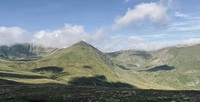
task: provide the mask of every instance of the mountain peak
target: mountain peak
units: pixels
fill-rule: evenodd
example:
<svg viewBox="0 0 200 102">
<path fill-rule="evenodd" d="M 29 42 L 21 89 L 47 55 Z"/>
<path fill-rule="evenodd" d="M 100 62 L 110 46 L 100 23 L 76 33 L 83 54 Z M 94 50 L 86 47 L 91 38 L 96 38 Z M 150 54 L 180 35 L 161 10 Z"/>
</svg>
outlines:
<svg viewBox="0 0 200 102">
<path fill-rule="evenodd" d="M 89 46 L 91 47 L 92 45 L 89 44 L 84 41 L 80 41 L 76 43 L 71 46 L 86 46 L 84 47 Z"/>
<path fill-rule="evenodd" d="M 89 44 L 82 40 L 76 43 L 77 44 L 85 44 L 89 45 Z"/>
</svg>

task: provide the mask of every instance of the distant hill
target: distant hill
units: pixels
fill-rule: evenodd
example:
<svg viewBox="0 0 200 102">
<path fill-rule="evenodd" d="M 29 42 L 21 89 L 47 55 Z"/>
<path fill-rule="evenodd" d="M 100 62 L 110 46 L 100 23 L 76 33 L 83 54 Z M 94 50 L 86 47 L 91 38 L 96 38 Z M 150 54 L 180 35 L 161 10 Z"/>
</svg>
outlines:
<svg viewBox="0 0 200 102">
<path fill-rule="evenodd" d="M 12 60 L 28 60 L 37 58 L 49 53 L 53 52 L 53 51 L 57 49 L 55 48 L 47 48 L 39 46 L 38 46 L 31 44 L 26 43 L 24 44 L 15 44 L 10 46 L 4 45 L 0 46 L 0 58 Z"/>
<path fill-rule="evenodd" d="M 109 57 L 115 62 L 119 65 L 118 66 L 124 67 L 124 69 L 136 69 L 145 67 L 147 61 L 152 58 L 152 56 L 150 52 L 142 51 L 131 50 L 128 50 L 124 51 L 119 51 L 105 54 Z"/>
<path fill-rule="evenodd" d="M 114 62 L 119 64 L 125 68 L 127 69 L 131 69 L 132 72 L 136 73 L 140 76 L 150 81 L 155 82 L 161 85 L 172 87 L 178 89 L 200 89 L 200 74 L 199 76 L 200 68 L 200 46 L 198 45 L 193 45 L 195 46 L 190 46 L 170 47 L 166 48 L 155 51 L 146 52 L 144 51 L 138 51 L 132 50 L 115 52 L 106 54 L 114 61 Z"/>
</svg>

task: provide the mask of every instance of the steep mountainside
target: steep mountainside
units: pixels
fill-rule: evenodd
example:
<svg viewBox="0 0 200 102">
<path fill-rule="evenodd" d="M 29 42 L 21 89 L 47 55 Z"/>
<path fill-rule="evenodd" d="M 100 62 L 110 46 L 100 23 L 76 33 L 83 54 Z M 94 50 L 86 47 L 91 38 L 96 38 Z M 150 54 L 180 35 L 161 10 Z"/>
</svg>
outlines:
<svg viewBox="0 0 200 102">
<path fill-rule="evenodd" d="M 97 49 L 90 45 L 82 41 L 81 41 L 77 43 L 69 47 L 70 48 L 61 49 L 38 60 L 37 60 L 26 62 L 22 64 L 21 69 L 26 70 L 32 71 L 32 72 L 41 74 L 50 78 L 70 84 L 88 84 L 88 82 L 91 84 L 89 81 L 92 81 L 93 86 L 94 85 L 107 86 L 111 85 L 108 82 L 112 83 L 112 85 L 115 85 L 115 81 L 116 82 L 120 81 L 117 72 L 119 68 L 116 68 L 115 64 L 101 52 Z"/>
</svg>

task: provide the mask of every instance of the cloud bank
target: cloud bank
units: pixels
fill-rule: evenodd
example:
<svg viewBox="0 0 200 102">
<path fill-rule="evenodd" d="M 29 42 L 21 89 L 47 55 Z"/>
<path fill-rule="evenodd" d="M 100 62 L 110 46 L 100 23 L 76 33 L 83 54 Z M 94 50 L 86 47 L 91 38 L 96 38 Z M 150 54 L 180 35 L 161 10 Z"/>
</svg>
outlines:
<svg viewBox="0 0 200 102">
<path fill-rule="evenodd" d="M 110 51 L 117 50 L 117 46 L 115 49 L 114 46 L 120 42 L 113 36 L 111 36 L 105 32 L 103 28 L 98 29 L 98 30 L 93 33 L 89 33 L 85 31 L 84 27 L 81 25 L 65 24 L 64 27 L 56 30 L 41 30 L 34 33 L 31 33 L 19 27 L 0 27 L 0 45 L 9 45 L 17 43 L 31 43 L 48 47 L 64 48 L 69 46 L 77 42 L 82 40 L 94 45 L 95 46 L 98 48 L 99 48 L 104 51 Z M 118 42 L 118 43 L 115 44 L 115 42 Z"/>
<path fill-rule="evenodd" d="M 119 35 L 113 35 L 109 34 L 102 28 L 98 29 L 97 31 L 93 33 L 89 33 L 85 31 L 83 26 L 79 25 L 65 24 L 64 27 L 56 30 L 43 30 L 35 32 L 36 33 L 31 33 L 19 27 L 0 27 L 0 45 L 10 45 L 16 43 L 31 43 L 48 47 L 52 47 L 63 48 L 67 47 L 77 42 L 82 40 L 93 45 L 102 51 L 108 52 L 112 51 L 123 50 L 133 49 L 138 50 L 156 50 L 160 48 L 161 48 L 178 44 L 181 44 L 192 45 L 200 43 L 200 38 L 189 38 L 179 42 L 180 43 L 169 44 L 165 43 L 163 44 L 164 41 L 158 42 L 160 41 L 155 39 L 163 39 L 164 36 L 168 36 L 165 34 L 148 35 L 148 37 L 135 35 L 136 36 L 130 35 L 131 36 Z M 146 39 L 148 38 L 152 38 L 156 41 L 150 41 Z"/>
<path fill-rule="evenodd" d="M 22 43 L 29 42 L 32 38 L 33 37 L 29 34 L 28 33 L 27 31 L 19 27 L 0 27 L 0 44 L 3 45 L 9 45 L 15 43 Z"/>
<path fill-rule="evenodd" d="M 65 47 L 67 47 L 72 44 L 79 41 L 87 38 L 88 34 L 85 33 L 84 28 L 80 25 L 74 25 L 66 24 L 63 28 L 56 30 L 43 30 L 39 31 L 34 34 L 34 39 L 33 37 L 32 42 L 36 44 L 40 44 L 46 46 L 57 47 L 59 48 L 67 46 Z"/>
</svg>

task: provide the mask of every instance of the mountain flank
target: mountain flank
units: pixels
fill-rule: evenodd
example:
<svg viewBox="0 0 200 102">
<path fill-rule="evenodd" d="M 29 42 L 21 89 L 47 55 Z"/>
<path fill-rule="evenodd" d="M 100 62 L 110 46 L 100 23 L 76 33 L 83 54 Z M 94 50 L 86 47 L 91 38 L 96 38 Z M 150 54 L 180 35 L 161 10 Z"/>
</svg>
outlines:
<svg viewBox="0 0 200 102">
<path fill-rule="evenodd" d="M 175 47 L 177 46 L 165 48 L 155 51 L 148 51 L 150 52 L 142 51 L 129 50 L 127 51 L 120 51 L 106 54 L 114 61 L 114 62 L 119 64 L 125 68 L 128 69 L 134 73 L 136 73 L 140 76 L 150 81 L 157 83 L 161 85 L 172 87 L 176 89 L 200 89 L 200 82 L 199 84 L 200 78 L 199 74 L 200 68 L 200 51 L 200 46 L 198 45 L 195 45 L 191 46 L 183 46 Z"/>
<path fill-rule="evenodd" d="M 200 46 L 198 45 L 191 46 L 171 47 L 166 48 L 154 51 L 139 51 L 133 50 L 119 51 L 108 53 L 103 53 L 96 48 L 89 44 L 83 41 L 81 41 L 67 48 L 60 49 L 52 48 L 46 48 L 30 44 L 17 44 L 9 46 L 0 46 L 0 79 L 9 81 L 3 81 L 6 82 L 14 81 L 18 83 L 28 84 L 55 83 L 67 85 L 86 86 L 118 87 L 130 87 L 144 89 L 179 89 L 183 90 L 196 89 L 200 89 L 200 75 L 198 74 L 200 71 L 199 65 L 200 67 Z"/>
</svg>

